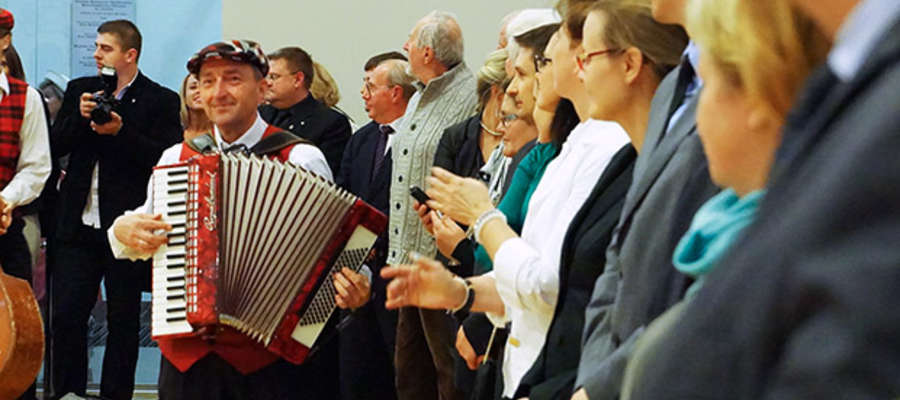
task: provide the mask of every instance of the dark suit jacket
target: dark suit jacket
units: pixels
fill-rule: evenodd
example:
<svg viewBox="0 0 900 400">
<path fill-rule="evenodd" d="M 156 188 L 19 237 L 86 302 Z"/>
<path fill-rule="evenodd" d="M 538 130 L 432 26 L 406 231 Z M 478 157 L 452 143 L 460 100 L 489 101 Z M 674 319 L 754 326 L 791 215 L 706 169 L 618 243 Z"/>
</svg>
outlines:
<svg viewBox="0 0 900 400">
<path fill-rule="evenodd" d="M 900 253 L 896 248 L 900 235 L 900 159 L 895 155 L 900 143 L 900 25 L 898 20 L 851 82 L 818 89 L 828 74 L 823 68 L 811 80 L 788 123 L 768 191 L 756 219 L 684 311 L 682 318 L 660 344 L 665 350 L 649 360 L 655 364 L 634 393 L 637 399 L 810 399 L 814 398 L 883 399 L 900 397 L 900 312 L 896 302 L 900 287 Z"/>
<path fill-rule="evenodd" d="M 351 128 L 347 117 L 339 112 L 327 107 L 312 97 L 312 95 L 308 95 L 304 100 L 286 109 L 278 109 L 270 105 L 263 105 L 259 107 L 260 116 L 270 124 L 289 131 L 312 142 L 322 151 L 335 177 L 338 175 L 345 148 L 351 135 Z"/>
<path fill-rule="evenodd" d="M 544 347 L 537 360 L 522 380 L 516 398 L 525 397 L 536 400 L 547 399 L 567 399 L 571 396 L 581 353 L 580 341 L 574 340 L 584 327 L 584 311 L 590 298 L 594 282 L 601 273 L 605 263 L 605 252 L 613 230 L 617 223 L 624 203 L 626 193 L 631 183 L 636 151 L 630 144 L 617 152 L 596 184 L 592 192 L 574 218 L 568 230 L 562 246 L 559 281 L 560 288 L 557 303 Z"/>
<path fill-rule="evenodd" d="M 384 306 L 386 283 L 379 275 L 380 269 L 384 266 L 387 255 L 387 231 L 376 241 L 376 261 L 368 265 L 372 268 L 372 296 L 369 302 L 354 313 L 353 320 L 340 332 L 340 344 L 341 394 L 344 399 L 366 398 L 379 399 L 392 399 L 396 396 L 393 384 L 393 352 L 397 318 L 397 312 L 386 310 Z M 347 144 L 336 183 L 355 194 L 387 215 L 389 211 L 389 187 L 391 176 L 391 158 L 390 149 L 380 170 L 373 173 L 372 169 L 377 138 L 380 133 L 377 122 L 369 122 L 354 133 Z"/>
<path fill-rule="evenodd" d="M 681 299 L 689 283 L 688 278 L 675 270 L 672 261 L 673 250 L 699 207 L 718 190 L 710 180 L 705 156 L 696 131 L 695 114 L 698 96 L 693 97 L 679 120 L 666 132 L 670 107 L 675 98 L 676 79 L 681 67 L 672 71 L 662 82 L 653 99 L 644 147 L 636 162 L 633 182 L 626 197 L 621 217 L 607 251 L 605 270 L 597 280 L 585 316 L 584 347 L 575 387 L 584 387 L 592 400 L 617 398 L 625 365 L 637 331 Z"/>
<path fill-rule="evenodd" d="M 82 223 L 81 218 L 90 189 L 94 164 L 99 160 L 99 210 L 102 229 L 107 229 L 116 217 L 142 204 L 145 200 L 148 181 L 153 167 L 157 162 L 163 150 L 182 140 L 182 130 L 179 117 L 180 100 L 176 93 L 161 86 L 140 73 L 126 92 L 115 110 L 123 118 L 123 126 L 116 136 L 97 135 L 90 127 L 88 119 L 82 117 L 79 112 L 80 97 L 82 93 L 99 91 L 103 87 L 100 77 L 86 77 L 73 80 L 68 85 L 61 108 L 51 131 L 51 148 L 54 159 L 69 154 L 69 161 L 59 195 L 59 226 L 58 235 L 63 238 L 70 238 Z"/>
<path fill-rule="evenodd" d="M 478 171 L 483 167 L 484 162 L 480 147 L 480 136 L 481 132 L 480 121 L 480 115 L 476 115 L 445 129 L 435 154 L 434 165 L 445 169 L 457 175 L 465 177 L 478 177 Z"/>
</svg>

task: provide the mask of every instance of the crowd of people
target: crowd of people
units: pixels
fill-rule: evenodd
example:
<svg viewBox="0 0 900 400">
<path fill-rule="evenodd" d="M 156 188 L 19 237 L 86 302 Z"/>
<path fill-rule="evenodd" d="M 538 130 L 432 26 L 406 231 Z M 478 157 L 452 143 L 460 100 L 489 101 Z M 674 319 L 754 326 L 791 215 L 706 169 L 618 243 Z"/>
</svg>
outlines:
<svg viewBox="0 0 900 400">
<path fill-rule="evenodd" d="M 33 251 L 24 240 L 22 207 L 45 192 L 44 209 L 53 216 L 48 254 L 52 266 L 46 399 L 86 395 L 87 320 L 102 281 L 107 295 L 109 328 L 100 389 L 102 399 L 131 399 L 134 389 L 141 292 L 149 289 L 150 257 L 168 239 L 159 232 L 173 229 L 151 208 L 147 188 L 152 167 L 180 162 L 203 151 L 248 151 L 265 138 L 283 135 L 288 142 L 267 156 L 298 165 L 351 192 L 389 217 L 362 269 L 342 268 L 332 277 L 338 308 L 310 357 L 300 365 L 291 364 L 235 330 L 157 340 L 163 356 L 159 376 L 159 399 L 670 399 L 895 398 L 900 395 L 900 315 L 891 304 L 900 283 L 900 254 L 889 244 L 900 223 L 895 203 L 900 197 L 897 127 L 900 123 L 900 4 L 893 0 L 560 0 L 554 8 L 516 10 L 501 20 L 497 47 L 477 69 L 465 65 L 462 29 L 452 12 L 432 11 L 414 23 L 401 50 L 375 54 L 361 66 L 361 95 L 370 121 L 353 132 L 332 76 L 298 46 L 267 52 L 251 40 L 219 41 L 197 51 L 177 94 L 140 73 L 141 34 L 129 20 L 109 21 L 98 27 L 95 56 L 98 69 L 115 68 L 116 88 L 106 88 L 100 75 L 71 80 L 51 120 L 40 94 L 8 71 L 0 74 L 0 263 L 6 273 L 30 280 Z M 0 12 L 0 45 L 9 66 L 13 16 Z M 108 119 L 96 117 L 102 91 L 116 100 Z M 34 385 L 22 398 L 35 398 Z"/>
</svg>

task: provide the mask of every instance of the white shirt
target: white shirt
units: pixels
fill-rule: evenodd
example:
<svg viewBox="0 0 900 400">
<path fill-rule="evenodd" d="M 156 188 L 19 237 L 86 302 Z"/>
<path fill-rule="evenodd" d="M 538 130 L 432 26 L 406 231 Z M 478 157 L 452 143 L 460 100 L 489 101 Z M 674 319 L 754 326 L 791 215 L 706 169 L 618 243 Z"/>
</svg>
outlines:
<svg viewBox="0 0 900 400">
<path fill-rule="evenodd" d="M 570 223 L 588 197 L 614 155 L 631 140 L 618 123 L 595 120 L 589 120 L 578 125 L 570 134 L 557 157 L 549 163 L 530 201 L 521 237 L 506 240 L 495 253 L 493 274 L 497 289 L 506 307 L 505 318 L 513 321 L 503 361 L 504 396 L 513 397 L 521 379 L 535 361 L 543 346 L 555 310 L 559 289 L 559 264 L 563 242 Z M 581 332 L 573 332 L 573 340 L 578 340 Z M 498 321 L 495 315 L 488 314 L 493 321 Z"/>
<path fill-rule="evenodd" d="M 91 187 L 87 199 L 82 215 L 82 224 L 99 229 L 101 226 L 99 208 L 99 161 L 96 161 L 92 173 Z M 131 81 L 115 95 L 116 99 L 121 100 L 124 95 L 140 74 L 136 72 Z"/>
<path fill-rule="evenodd" d="M 323 153 L 315 145 L 303 144 L 297 144 L 290 151 L 288 160 L 295 165 L 299 166 L 324 178 L 331 182 L 333 178 L 329 167 Z M 267 127 L 265 122 L 257 113 L 256 120 L 249 130 L 232 143 L 228 143 L 223 140 L 219 131 L 218 127 L 214 127 L 214 136 L 220 151 L 233 145 L 242 144 L 249 148 L 260 141 Z M 118 259 L 128 259 L 132 260 L 147 259 L 151 258 L 153 253 L 139 253 L 124 245 L 115 237 L 114 232 L 115 225 L 119 222 L 119 217 L 108 230 L 107 234 L 114 257 Z M 165 150 L 158 161 L 157 166 L 179 163 L 181 154 L 183 143 L 178 143 Z M 147 197 L 144 204 L 133 210 L 127 211 L 125 215 L 136 213 L 152 214 L 152 180 L 148 183 L 147 192 Z"/>
<path fill-rule="evenodd" d="M 395 137 L 398 133 L 397 129 L 401 125 L 403 120 L 403 116 L 402 116 L 389 123 L 382 125 L 390 126 L 394 131 L 392 134 L 388 135 L 385 147 L 385 156 L 391 148 L 392 143 Z"/>
<path fill-rule="evenodd" d="M 19 131 L 20 143 L 20 153 L 16 167 L 16 172 L 12 179 L 0 192 L 4 200 L 15 207 L 28 204 L 38 197 L 51 171 L 51 166 L 48 129 L 40 95 L 35 89 L 29 86 L 26 93 L 23 121 Z M 5 73 L 0 72 L 0 100 L 10 92 L 9 82 Z"/>
</svg>

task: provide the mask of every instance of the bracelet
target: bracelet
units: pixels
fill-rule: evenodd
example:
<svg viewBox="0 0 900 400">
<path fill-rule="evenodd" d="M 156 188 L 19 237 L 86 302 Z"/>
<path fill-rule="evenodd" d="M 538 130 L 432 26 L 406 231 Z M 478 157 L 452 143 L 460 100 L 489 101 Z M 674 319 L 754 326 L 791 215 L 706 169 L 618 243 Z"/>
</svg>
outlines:
<svg viewBox="0 0 900 400">
<path fill-rule="evenodd" d="M 503 223 L 506 223 L 507 221 L 505 214 L 496 208 L 493 208 L 481 214 L 472 226 L 472 239 L 481 244 L 480 233 L 485 224 L 489 221 L 496 218 L 502 219 Z"/>
<path fill-rule="evenodd" d="M 472 303 L 474 300 L 473 290 L 470 283 L 466 280 L 458 276 L 454 276 L 454 280 L 463 284 L 466 290 L 465 298 L 462 303 L 458 306 L 452 309 L 447 309 L 447 314 L 455 314 L 459 312 L 464 310 L 466 313 L 471 307 Z"/>
</svg>

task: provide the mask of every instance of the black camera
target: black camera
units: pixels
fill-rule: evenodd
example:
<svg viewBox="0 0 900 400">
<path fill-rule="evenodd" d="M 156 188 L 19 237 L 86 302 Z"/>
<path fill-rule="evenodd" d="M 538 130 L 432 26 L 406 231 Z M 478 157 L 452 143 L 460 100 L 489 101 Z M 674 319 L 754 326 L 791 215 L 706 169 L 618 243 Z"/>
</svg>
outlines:
<svg viewBox="0 0 900 400">
<path fill-rule="evenodd" d="M 117 106 L 118 102 L 114 95 L 118 82 L 116 70 L 112 67 L 104 66 L 100 73 L 104 88 L 102 92 L 94 95 L 91 100 L 98 104 L 91 112 L 91 121 L 99 125 L 107 123 L 112 120 L 111 111 Z"/>
</svg>

